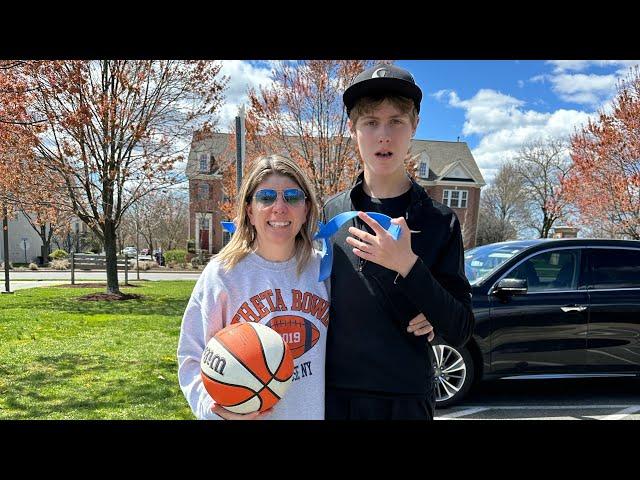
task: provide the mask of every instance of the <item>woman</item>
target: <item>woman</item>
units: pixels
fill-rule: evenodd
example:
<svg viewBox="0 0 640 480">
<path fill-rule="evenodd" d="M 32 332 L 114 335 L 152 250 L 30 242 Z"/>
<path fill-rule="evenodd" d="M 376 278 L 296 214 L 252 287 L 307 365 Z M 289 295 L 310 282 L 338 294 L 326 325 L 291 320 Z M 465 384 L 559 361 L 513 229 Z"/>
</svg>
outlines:
<svg viewBox="0 0 640 480">
<path fill-rule="evenodd" d="M 240 188 L 236 231 L 228 244 L 210 261 L 195 286 L 184 314 L 178 348 L 178 374 L 180 386 L 196 417 L 200 419 L 324 419 L 324 373 L 326 337 L 329 314 L 328 282 L 318 282 L 320 255 L 313 247 L 312 238 L 317 226 L 319 208 L 313 187 L 295 162 L 277 154 L 258 158 Z M 204 388 L 200 373 L 200 360 L 206 344 L 217 332 L 231 323 L 253 321 L 267 324 L 280 316 L 296 316 L 313 325 L 319 332 L 318 342 L 304 346 L 294 354 L 294 371 L 292 383 L 285 396 L 269 412 L 244 414 L 233 413 L 214 403 Z M 315 305 L 313 309 L 304 307 L 311 302 Z"/>
</svg>

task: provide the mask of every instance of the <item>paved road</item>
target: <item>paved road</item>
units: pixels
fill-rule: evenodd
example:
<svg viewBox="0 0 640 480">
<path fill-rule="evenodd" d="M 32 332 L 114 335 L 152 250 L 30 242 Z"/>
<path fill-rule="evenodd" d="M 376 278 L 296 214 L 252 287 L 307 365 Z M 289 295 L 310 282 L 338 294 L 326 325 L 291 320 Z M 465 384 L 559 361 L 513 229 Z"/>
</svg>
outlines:
<svg viewBox="0 0 640 480">
<path fill-rule="evenodd" d="M 446 409 L 436 409 L 436 420 L 469 420 L 510 420 L 514 419 L 543 420 L 640 420 L 640 378 L 594 378 L 589 379 L 543 380 L 501 380 L 482 383 L 459 405 Z"/>
</svg>

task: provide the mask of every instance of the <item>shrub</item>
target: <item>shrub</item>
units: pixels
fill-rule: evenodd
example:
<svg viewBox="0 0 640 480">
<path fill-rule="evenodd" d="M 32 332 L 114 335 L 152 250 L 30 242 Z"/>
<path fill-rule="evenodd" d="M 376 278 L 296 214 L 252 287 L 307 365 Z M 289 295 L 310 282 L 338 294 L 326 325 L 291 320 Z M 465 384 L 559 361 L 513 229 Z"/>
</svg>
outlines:
<svg viewBox="0 0 640 480">
<path fill-rule="evenodd" d="M 55 259 L 50 263 L 50 267 L 56 270 L 65 270 L 69 268 L 70 264 L 69 260 L 65 259 L 61 259 L 55 260 Z"/>
<path fill-rule="evenodd" d="M 187 251 L 185 250 L 177 249 L 175 250 L 171 250 L 164 252 L 165 261 L 169 264 L 169 263 L 184 264 L 186 263 L 186 259 Z"/>
<path fill-rule="evenodd" d="M 35 271 L 39 270 L 38 265 L 32 262 L 32 263 L 29 264 L 28 268 L 33 271 Z"/>
<path fill-rule="evenodd" d="M 156 267 L 159 265 L 155 262 L 153 261 L 139 261 L 139 268 L 145 271 Z"/>
<path fill-rule="evenodd" d="M 51 259 L 55 260 L 64 259 L 68 258 L 69 255 L 65 250 L 59 249 L 54 250 L 49 256 Z"/>
<path fill-rule="evenodd" d="M 193 257 L 190 262 L 192 267 L 195 268 L 201 267 L 203 263 L 199 257 Z"/>
<path fill-rule="evenodd" d="M 5 267 L 4 262 L 0 262 L 0 269 L 4 270 Z M 9 268 L 11 271 L 14 267 L 13 268 L 13 263 L 11 262 L 9 262 Z"/>
</svg>

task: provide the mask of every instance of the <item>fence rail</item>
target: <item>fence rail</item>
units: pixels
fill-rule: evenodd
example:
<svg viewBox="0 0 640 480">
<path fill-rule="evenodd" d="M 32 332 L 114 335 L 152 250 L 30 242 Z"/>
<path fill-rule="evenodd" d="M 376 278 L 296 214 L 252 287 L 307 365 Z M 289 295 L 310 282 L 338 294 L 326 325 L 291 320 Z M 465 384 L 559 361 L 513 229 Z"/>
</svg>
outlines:
<svg viewBox="0 0 640 480">
<path fill-rule="evenodd" d="M 71 253 L 71 285 L 75 284 L 75 269 L 86 270 L 91 270 L 97 268 L 106 268 L 106 255 L 84 254 Z M 121 256 L 117 256 L 117 270 L 124 270 L 125 274 L 125 285 L 128 285 L 129 260 L 134 259 L 126 255 Z"/>
</svg>

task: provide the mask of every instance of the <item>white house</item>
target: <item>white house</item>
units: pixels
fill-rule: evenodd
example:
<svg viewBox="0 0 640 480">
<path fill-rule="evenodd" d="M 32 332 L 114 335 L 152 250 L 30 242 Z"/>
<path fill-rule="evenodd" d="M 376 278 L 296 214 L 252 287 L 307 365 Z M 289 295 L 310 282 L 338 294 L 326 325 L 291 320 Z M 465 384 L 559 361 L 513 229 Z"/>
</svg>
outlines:
<svg viewBox="0 0 640 480">
<path fill-rule="evenodd" d="M 40 237 L 29 223 L 24 214 L 18 211 L 17 218 L 8 221 L 9 251 L 9 261 L 13 263 L 26 263 L 37 262 L 37 257 L 41 255 L 42 242 Z M 4 248 L 4 240 L 3 233 L 0 237 L 0 261 L 4 261 L 5 257 Z"/>
</svg>

